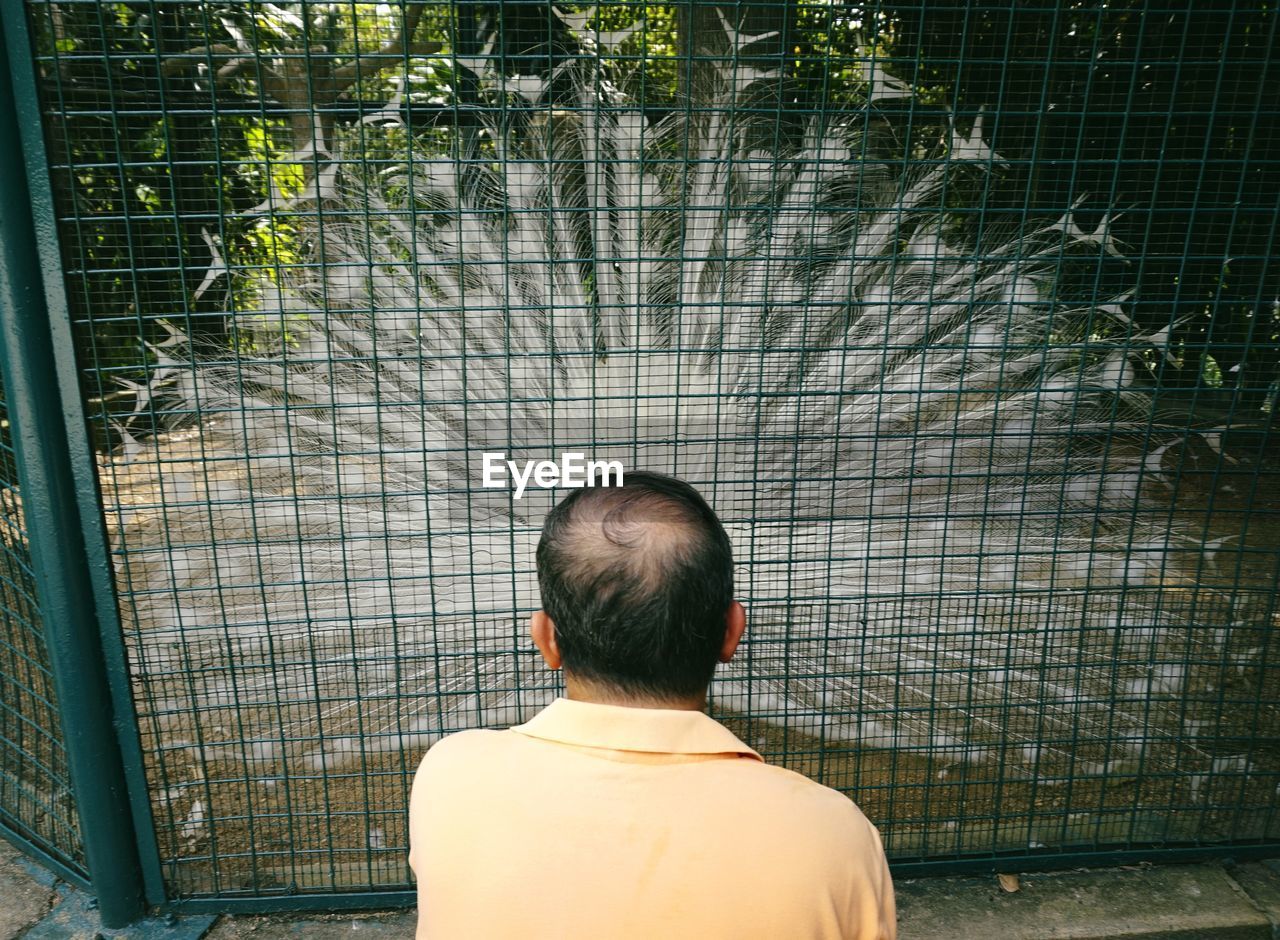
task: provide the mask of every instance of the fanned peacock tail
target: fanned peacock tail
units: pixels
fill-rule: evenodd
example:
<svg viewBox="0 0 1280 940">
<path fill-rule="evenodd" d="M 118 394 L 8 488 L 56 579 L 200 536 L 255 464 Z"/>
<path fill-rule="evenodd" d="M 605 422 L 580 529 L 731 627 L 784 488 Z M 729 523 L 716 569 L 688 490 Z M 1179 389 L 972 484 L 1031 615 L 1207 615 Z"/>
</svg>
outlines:
<svg viewBox="0 0 1280 940">
<path fill-rule="evenodd" d="M 1058 296 L 1063 267 L 1105 245 L 1105 230 L 1084 234 L 1068 216 L 1006 235 L 966 233 L 942 206 L 958 175 L 983 172 L 953 157 L 898 170 L 869 156 L 860 116 L 810 126 L 780 153 L 762 150 L 760 127 L 733 107 L 748 87 L 727 72 L 710 108 L 653 122 L 585 71 L 576 104 L 528 108 L 513 127 L 494 128 L 495 153 L 484 165 L 415 155 L 375 174 L 346 169 L 359 150 L 336 155 L 316 212 L 298 217 L 310 253 L 257 310 L 259 352 L 182 368 L 181 396 L 218 468 L 167 473 L 162 511 L 136 514 L 123 528 L 121 575 L 135 594 L 139 673 L 178 700 L 237 709 L 235 724 L 182 734 L 209 753 L 268 761 L 298 751 L 319 767 L 369 752 L 420 746 L 453 729 L 518 721 L 554 694 L 553 680 L 536 667 L 519 612 L 537 607 L 533 547 L 553 493 L 481 487 L 481 455 L 500 451 L 513 461 L 557 460 L 565 451 L 676 474 L 698 485 L 723 517 L 736 549 L 739 592 L 751 611 L 751 642 L 716 682 L 714 703 L 836 741 L 883 747 L 925 746 L 963 761 L 998 755 L 1044 775 L 1070 764 L 1075 775 L 1152 753 L 1147 745 L 1173 737 L 1192 677 L 1182 665 L 1197 634 L 1165 612 L 1157 588 L 1171 548 L 1167 524 L 1141 511 L 1140 454 L 1125 462 L 1088 444 L 1143 413 L 1128 357 L 1138 342 L 1115 304 L 1071 305 Z"/>
</svg>

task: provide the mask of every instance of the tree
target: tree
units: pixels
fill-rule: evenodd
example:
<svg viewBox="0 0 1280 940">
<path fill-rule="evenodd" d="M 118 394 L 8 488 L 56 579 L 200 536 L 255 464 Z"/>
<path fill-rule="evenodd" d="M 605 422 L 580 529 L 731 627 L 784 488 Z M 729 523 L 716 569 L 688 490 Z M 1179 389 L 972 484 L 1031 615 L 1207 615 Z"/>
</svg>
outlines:
<svg viewBox="0 0 1280 940">
<path fill-rule="evenodd" d="M 1112 230 L 1130 255 L 1135 317 L 1154 330 L 1169 326 L 1182 355 L 1159 363 L 1152 379 L 1166 386 L 1232 387 L 1236 406 L 1259 407 L 1280 376 L 1280 325 L 1274 304 L 1280 290 L 1276 221 L 1280 200 L 1280 125 L 1266 109 L 1280 97 L 1280 73 L 1275 58 L 1279 17 L 1274 4 L 1243 2 L 1224 7 L 1184 1 L 1156 6 L 1137 0 L 1076 2 L 1055 5 L 885 4 L 893 22 L 886 32 L 895 71 L 910 82 L 938 86 L 957 115 L 987 114 L 991 145 L 1024 172 L 1022 187 L 1027 210 L 1057 213 L 1081 199 L 1099 215 L 1113 205 L 1121 211 Z"/>
</svg>

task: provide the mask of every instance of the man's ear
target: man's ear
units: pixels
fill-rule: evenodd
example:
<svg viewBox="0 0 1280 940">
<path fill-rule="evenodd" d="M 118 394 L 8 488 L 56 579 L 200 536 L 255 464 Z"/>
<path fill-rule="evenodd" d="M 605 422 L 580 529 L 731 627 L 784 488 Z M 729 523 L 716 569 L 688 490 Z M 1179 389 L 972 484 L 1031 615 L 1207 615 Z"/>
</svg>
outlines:
<svg viewBox="0 0 1280 940">
<path fill-rule="evenodd" d="M 544 610 L 538 610 L 532 614 L 530 623 L 532 639 L 547 665 L 550 669 L 555 670 L 561 668 L 561 657 L 556 639 L 554 623 Z"/>
<path fill-rule="evenodd" d="M 726 663 L 731 660 L 737 649 L 746 627 L 746 619 L 744 607 L 735 599 L 729 606 L 725 615 L 725 635 L 719 658 L 720 663 Z"/>
</svg>

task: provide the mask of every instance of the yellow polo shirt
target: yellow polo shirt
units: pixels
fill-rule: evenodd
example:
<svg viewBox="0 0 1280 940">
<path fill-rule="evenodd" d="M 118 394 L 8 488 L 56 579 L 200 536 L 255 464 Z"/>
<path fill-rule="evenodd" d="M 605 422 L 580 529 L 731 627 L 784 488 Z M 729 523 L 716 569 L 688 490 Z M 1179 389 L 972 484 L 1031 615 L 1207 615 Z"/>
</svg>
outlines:
<svg viewBox="0 0 1280 940">
<path fill-rule="evenodd" d="M 793 772 L 767 764 L 727 729 L 701 712 L 600 705 L 560 698 L 526 723 L 505 731 L 468 731 L 448 736 L 430 749 L 415 775 L 410 806 L 410 863 L 419 881 L 419 938 L 801 938 L 895 938 L 894 894 L 878 832 L 848 798 Z"/>
</svg>

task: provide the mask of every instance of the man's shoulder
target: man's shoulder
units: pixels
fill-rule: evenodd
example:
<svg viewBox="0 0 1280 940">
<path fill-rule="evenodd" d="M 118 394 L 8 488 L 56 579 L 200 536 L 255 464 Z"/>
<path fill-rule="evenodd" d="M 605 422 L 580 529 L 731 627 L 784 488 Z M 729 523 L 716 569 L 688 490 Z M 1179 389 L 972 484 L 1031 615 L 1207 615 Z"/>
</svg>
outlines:
<svg viewBox="0 0 1280 940">
<path fill-rule="evenodd" d="M 831 827 L 849 836 L 861 839 L 869 837 L 874 830 L 862 811 L 851 798 L 843 793 L 796 772 L 767 762 L 752 761 L 750 771 L 754 783 L 746 793 L 758 806 L 762 812 L 777 813 L 791 817 L 797 825 L 806 823 L 816 828 Z"/>
<path fill-rule="evenodd" d="M 425 801 L 453 800 L 473 795 L 477 787 L 493 785 L 509 776 L 505 769 L 515 735 L 507 730 L 475 729 L 451 733 L 432 744 L 420 760 L 413 778 L 412 801 L 415 806 Z"/>
<path fill-rule="evenodd" d="M 419 772 L 432 772 L 493 754 L 510 745 L 515 737 L 510 731 L 489 729 L 473 729 L 448 734 L 430 746 L 419 765 Z"/>
</svg>

